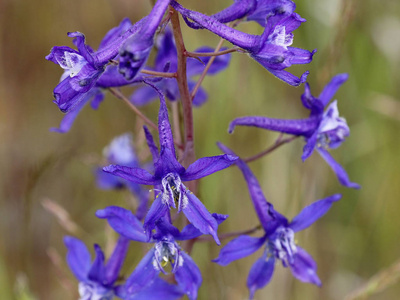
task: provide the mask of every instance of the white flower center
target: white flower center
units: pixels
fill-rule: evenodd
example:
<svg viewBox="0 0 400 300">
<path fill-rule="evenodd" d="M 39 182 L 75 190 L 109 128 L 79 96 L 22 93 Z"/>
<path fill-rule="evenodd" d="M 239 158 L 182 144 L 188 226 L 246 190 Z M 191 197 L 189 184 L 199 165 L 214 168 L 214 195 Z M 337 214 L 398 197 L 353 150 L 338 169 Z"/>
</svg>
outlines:
<svg viewBox="0 0 400 300">
<path fill-rule="evenodd" d="M 293 41 L 293 35 L 292 33 L 286 34 L 286 30 L 285 26 L 281 25 L 277 25 L 274 29 L 273 33 L 270 34 L 268 38 L 268 42 L 275 45 L 284 47 L 286 51 L 288 46 L 292 45 Z"/>
<path fill-rule="evenodd" d="M 112 300 L 114 296 L 114 294 L 113 290 L 110 290 L 100 285 L 95 282 L 80 282 L 79 285 L 79 293 L 80 297 L 79 300 Z"/>
<path fill-rule="evenodd" d="M 78 54 L 66 51 L 65 50 L 64 55 L 61 59 L 57 59 L 58 64 L 65 70 L 61 78 L 61 81 L 67 77 L 70 76 L 71 78 L 76 76 L 87 63 L 87 62 L 84 57 Z"/>
</svg>

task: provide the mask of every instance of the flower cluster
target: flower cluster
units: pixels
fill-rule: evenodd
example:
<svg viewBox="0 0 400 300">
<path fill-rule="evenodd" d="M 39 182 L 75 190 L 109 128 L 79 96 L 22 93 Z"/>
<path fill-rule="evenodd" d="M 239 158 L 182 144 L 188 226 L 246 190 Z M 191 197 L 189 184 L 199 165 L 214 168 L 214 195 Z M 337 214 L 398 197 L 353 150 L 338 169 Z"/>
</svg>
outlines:
<svg viewBox="0 0 400 300">
<path fill-rule="evenodd" d="M 303 137 L 306 143 L 303 149 L 303 162 L 316 149 L 334 171 L 342 185 L 352 188 L 359 188 L 358 184 L 351 182 L 344 168 L 333 159 L 327 150 L 337 148 L 350 134 L 345 118 L 339 117 L 336 100 L 328 105 L 335 92 L 348 78 L 347 74 L 336 75 L 317 98 L 312 96 L 307 79 L 309 72 L 305 71 L 299 77 L 285 70 L 294 64 L 309 64 L 316 52 L 293 47 L 294 32 L 305 20 L 295 12 L 296 4 L 289 0 L 235 0 L 233 4 L 210 16 L 184 7 L 175 0 L 158 0 L 149 14 L 134 24 L 127 18 L 107 33 L 96 51 L 85 43 L 85 36 L 79 32 L 69 33 L 77 50 L 66 46 L 54 47 L 46 58 L 64 69 L 60 82 L 54 89 L 55 102 L 65 115 L 58 128 L 51 129 L 61 133 L 68 132 L 78 114 L 88 102 L 96 110 L 108 89 L 116 96 L 115 88 L 136 85 L 135 91 L 128 98 L 118 91 L 118 97 L 125 100 L 149 126 L 144 126 L 145 139 L 152 158 L 152 163 L 142 163 L 136 154 L 134 139 L 129 133 L 117 136 L 103 152 L 108 165 L 96 168 L 95 173 L 98 187 L 102 189 L 127 189 L 137 199 L 136 212 L 117 206 L 109 206 L 96 212 L 97 217 L 105 220 L 120 236 L 107 263 L 100 246 L 94 244 L 95 258 L 92 262 L 89 251 L 80 239 L 67 236 L 64 241 L 68 249 L 67 260 L 72 272 L 79 281 L 79 294 L 81 300 L 112 299 L 116 297 L 123 299 L 177 299 L 185 295 L 190 299 L 196 299 L 202 282 L 201 270 L 190 256 L 191 248 L 200 239 L 213 241 L 221 246 L 221 240 L 232 235 L 218 235 L 218 228 L 229 216 L 210 212 L 196 195 L 198 180 L 234 165 L 240 169 L 248 186 L 251 201 L 263 232 L 261 238 L 239 233 L 222 248 L 214 262 L 223 266 L 247 256 L 264 247 L 261 257 L 255 262 L 248 275 L 247 286 L 252 300 L 256 291 L 270 282 L 277 261 L 281 261 L 283 267 L 289 267 L 294 277 L 302 281 L 320 286 L 321 282 L 317 274 L 317 265 L 310 255 L 295 242 L 294 234 L 310 226 L 325 214 L 342 195 L 336 194 L 319 200 L 304 208 L 291 222 L 267 201 L 258 181 L 244 160 L 223 144 L 217 144 L 225 154 L 195 159 L 194 148 L 192 106 L 202 106 L 209 96 L 200 84 L 206 74 L 211 75 L 224 71 L 228 66 L 233 52 L 245 53 L 279 79 L 294 87 L 305 82 L 305 91 L 301 98 L 302 103 L 311 112 L 307 119 L 288 120 L 257 116 L 235 118 L 229 125 L 230 134 L 238 126 L 251 126 Z M 207 30 L 232 44 L 232 48 L 213 49 L 204 45 L 193 52 L 186 51 L 180 29 L 179 14 L 189 27 L 195 30 Z M 120 274 L 131 241 L 147 244 L 149 249 L 130 275 Z M 145 117 L 136 106 L 144 105 L 159 98 L 158 125 Z M 234 28 L 240 23 L 253 21 L 263 28 L 260 35 L 249 34 Z M 179 111 L 174 113 L 174 122 L 170 122 L 168 105 L 182 105 L 183 127 L 180 123 Z M 173 137 L 173 132 L 180 134 L 182 127 L 184 132 L 184 139 Z M 158 133 L 158 147 L 153 137 L 152 129 Z M 154 62 L 150 62 L 151 52 L 156 52 Z M 200 80 L 193 80 L 199 74 Z M 184 218 L 178 218 L 183 211 Z"/>
</svg>

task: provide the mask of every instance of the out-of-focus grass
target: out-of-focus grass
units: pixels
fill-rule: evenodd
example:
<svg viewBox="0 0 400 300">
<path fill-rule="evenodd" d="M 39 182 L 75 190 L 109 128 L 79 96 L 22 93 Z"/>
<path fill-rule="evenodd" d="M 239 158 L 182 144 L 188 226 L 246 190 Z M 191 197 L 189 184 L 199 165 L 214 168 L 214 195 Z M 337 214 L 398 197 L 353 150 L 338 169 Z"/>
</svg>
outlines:
<svg viewBox="0 0 400 300">
<path fill-rule="evenodd" d="M 303 142 L 299 139 L 250 165 L 258 177 L 266 196 L 277 209 L 291 217 L 295 216 L 304 205 L 337 192 L 343 193 L 343 199 L 332 208 L 328 215 L 297 237 L 300 245 L 312 254 L 319 266 L 318 272 L 324 284 L 321 289 L 294 280 L 289 271 L 278 266 L 270 285 L 256 294 L 257 299 L 342 299 L 362 285 L 376 273 L 390 266 L 399 258 L 400 166 L 400 122 L 394 112 L 399 109 L 399 36 L 400 3 L 393 1 L 351 1 L 305 0 L 298 3 L 297 11 L 308 20 L 295 33 L 294 46 L 309 49 L 319 48 L 311 65 L 291 67 L 296 75 L 310 69 L 309 81 L 314 95 L 318 95 L 325 84 L 336 73 L 347 72 L 351 77 L 336 94 L 340 112 L 348 120 L 352 135 L 333 155 L 347 170 L 351 179 L 363 185 L 360 191 L 345 189 L 339 185 L 333 173 L 321 158 L 315 154 L 303 164 L 300 159 Z M 52 101 L 52 90 L 59 80 L 62 69 L 43 59 L 53 45 L 73 45 L 65 33 L 78 30 L 85 33 L 89 44 L 96 47 L 104 34 L 126 16 L 136 20 L 145 15 L 151 7 L 148 1 L 131 0 L 104 1 L 27 1 L 7 0 L 0 2 L 0 168 L 0 289 L 5 300 L 24 295 L 41 299 L 74 299 L 66 286 L 77 286 L 64 263 L 54 264 L 55 257 L 64 257 L 66 251 L 61 238 L 67 233 L 41 204 L 44 199 L 51 199 L 67 210 L 73 220 L 84 231 L 79 235 L 89 247 L 96 242 L 106 247 L 105 222 L 94 217 L 95 210 L 112 204 L 127 206 L 129 195 L 123 192 L 100 191 L 94 186 L 93 169 L 95 163 L 101 161 L 101 150 L 114 136 L 131 130 L 137 138 L 141 137 L 140 121 L 122 103 L 108 95 L 98 111 L 84 108 L 69 134 L 62 135 L 49 132 L 48 128 L 56 126 L 63 116 Z M 280 118 L 300 118 L 308 115 L 299 102 L 303 87 L 295 88 L 279 81 L 245 55 L 234 54 L 230 68 L 223 73 L 205 80 L 204 85 L 210 96 L 208 103 L 194 112 L 197 157 L 220 154 L 214 142 L 221 141 L 246 158 L 270 146 L 279 135 L 261 130 L 238 127 L 233 135 L 226 134 L 231 118 L 254 114 Z M 211 212 L 230 214 L 229 218 L 220 228 L 221 232 L 254 227 L 257 223 L 241 173 L 233 167 L 202 180 L 199 195 Z M 245 284 L 248 272 L 258 254 L 223 267 L 208 262 L 218 255 L 219 248 L 211 243 L 198 243 L 193 250 L 193 256 L 203 273 L 204 281 L 199 293 L 199 299 L 244 299 L 248 296 Z M 214 46 L 219 40 L 204 30 L 194 33 L 184 28 L 184 35 L 189 51 L 203 44 Z M 230 4 L 225 1 L 182 1 L 183 4 L 210 14 Z M 125 274 L 131 272 L 147 247 L 134 242 L 124 270 Z M 400 286 L 396 284 L 369 299 L 396 299 L 400 292 Z M 154 103 L 142 109 L 151 119 L 156 120 L 158 105 Z M 259 33 L 259 28 L 253 24 L 241 24 L 239 29 Z M 138 148 L 144 152 L 145 145 L 139 141 Z"/>
</svg>

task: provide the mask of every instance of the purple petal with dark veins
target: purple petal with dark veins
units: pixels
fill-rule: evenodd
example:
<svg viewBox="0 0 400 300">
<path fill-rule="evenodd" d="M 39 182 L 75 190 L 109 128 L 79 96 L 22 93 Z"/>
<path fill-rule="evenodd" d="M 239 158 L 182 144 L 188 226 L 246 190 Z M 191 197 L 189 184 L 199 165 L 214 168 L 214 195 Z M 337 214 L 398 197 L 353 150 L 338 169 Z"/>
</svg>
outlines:
<svg viewBox="0 0 400 300">
<path fill-rule="evenodd" d="M 264 251 L 263 256 L 256 261 L 253 265 L 249 273 L 247 280 L 247 286 L 249 290 L 250 295 L 249 296 L 249 300 L 253 299 L 256 290 L 262 288 L 269 283 L 272 277 L 274 271 L 275 261 L 274 256 L 268 257 L 267 251 Z"/>
<path fill-rule="evenodd" d="M 134 241 L 146 242 L 149 240 L 144 232 L 142 223 L 128 210 L 120 207 L 114 206 L 110 206 L 96 212 L 96 216 L 99 218 L 106 219 L 111 227 L 117 232 L 123 236 Z"/>
<path fill-rule="evenodd" d="M 183 259 L 183 265 L 178 267 L 175 273 L 175 277 L 178 284 L 182 290 L 187 295 L 190 300 L 194 300 L 197 299 L 197 292 L 202 283 L 202 278 L 201 273 L 198 267 L 189 255 L 182 251 L 181 255 Z"/>
<path fill-rule="evenodd" d="M 190 223 L 200 230 L 204 234 L 210 234 L 214 239 L 219 246 L 220 242 L 217 234 L 218 224 L 216 220 L 212 216 L 210 213 L 198 198 L 191 192 L 187 190 L 186 195 L 188 197 L 188 201 L 187 205 L 183 209 L 183 211 Z"/>
<path fill-rule="evenodd" d="M 295 232 L 300 231 L 312 225 L 316 221 L 328 212 L 333 203 L 341 199 L 342 195 L 340 194 L 335 194 L 328 197 L 317 201 L 305 207 L 292 221 L 288 226 Z"/>
<path fill-rule="evenodd" d="M 344 82 L 346 82 L 349 76 L 345 73 L 344 73 L 334 76 L 331 80 L 325 87 L 318 97 L 318 98 L 323 104 L 325 106 L 329 103 L 333 96 Z"/>
<path fill-rule="evenodd" d="M 358 184 L 350 181 L 349 177 L 347 173 L 341 165 L 335 161 L 328 151 L 322 148 L 317 148 L 317 150 L 324 160 L 328 163 L 335 173 L 340 183 L 345 186 L 351 188 L 358 189 L 362 187 Z"/>
<path fill-rule="evenodd" d="M 255 252 L 264 244 L 266 240 L 266 235 L 260 238 L 252 237 L 246 235 L 242 235 L 232 240 L 222 248 L 219 254 L 218 258 L 217 258 L 212 261 L 221 265 L 225 266 L 229 264 L 233 261 L 249 256 Z"/>
<path fill-rule="evenodd" d="M 180 176 L 182 181 L 189 181 L 199 179 L 207 176 L 224 169 L 228 167 L 234 163 L 237 159 L 237 157 L 232 155 L 225 154 L 217 156 L 209 157 L 204 157 L 197 160 L 188 167 L 185 172 Z"/>
<path fill-rule="evenodd" d="M 115 165 L 110 165 L 105 167 L 102 169 L 106 172 L 133 182 L 140 184 L 151 185 L 155 185 L 160 183 L 160 180 L 158 180 L 152 175 L 147 171 L 141 168 L 132 168 L 123 166 Z"/>
<path fill-rule="evenodd" d="M 321 282 L 317 274 L 316 275 L 317 266 L 315 262 L 311 256 L 304 250 L 301 247 L 297 246 L 297 252 L 294 256 L 294 262 L 290 266 L 293 276 L 299 280 L 303 282 L 310 283 L 314 284 L 321 287 Z"/>
<path fill-rule="evenodd" d="M 64 243 L 68 250 L 66 259 L 69 266 L 72 272 L 79 281 L 86 281 L 91 265 L 91 258 L 90 253 L 84 243 L 78 239 L 70 236 L 64 236 Z"/>
</svg>

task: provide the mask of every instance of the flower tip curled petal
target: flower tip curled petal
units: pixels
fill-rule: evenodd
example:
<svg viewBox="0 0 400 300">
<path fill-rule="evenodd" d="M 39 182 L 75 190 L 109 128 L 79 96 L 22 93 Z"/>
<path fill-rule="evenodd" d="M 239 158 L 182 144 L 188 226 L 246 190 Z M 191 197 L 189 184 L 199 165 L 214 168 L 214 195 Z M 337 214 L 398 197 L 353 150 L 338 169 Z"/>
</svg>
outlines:
<svg viewBox="0 0 400 300">
<path fill-rule="evenodd" d="M 362 187 L 358 184 L 350 181 L 349 177 L 347 173 L 343 167 L 338 163 L 337 163 L 327 150 L 318 147 L 317 151 L 330 166 L 332 168 L 336 175 L 339 181 L 342 185 L 347 187 L 350 188 L 359 189 Z"/>
<path fill-rule="evenodd" d="M 340 73 L 342 74 L 338 74 L 331 79 L 331 80 L 325 87 L 318 97 L 320 100 L 324 105 L 325 106 L 329 103 L 333 96 L 337 91 L 343 83 L 347 81 L 349 76 L 347 73 Z"/>
</svg>

